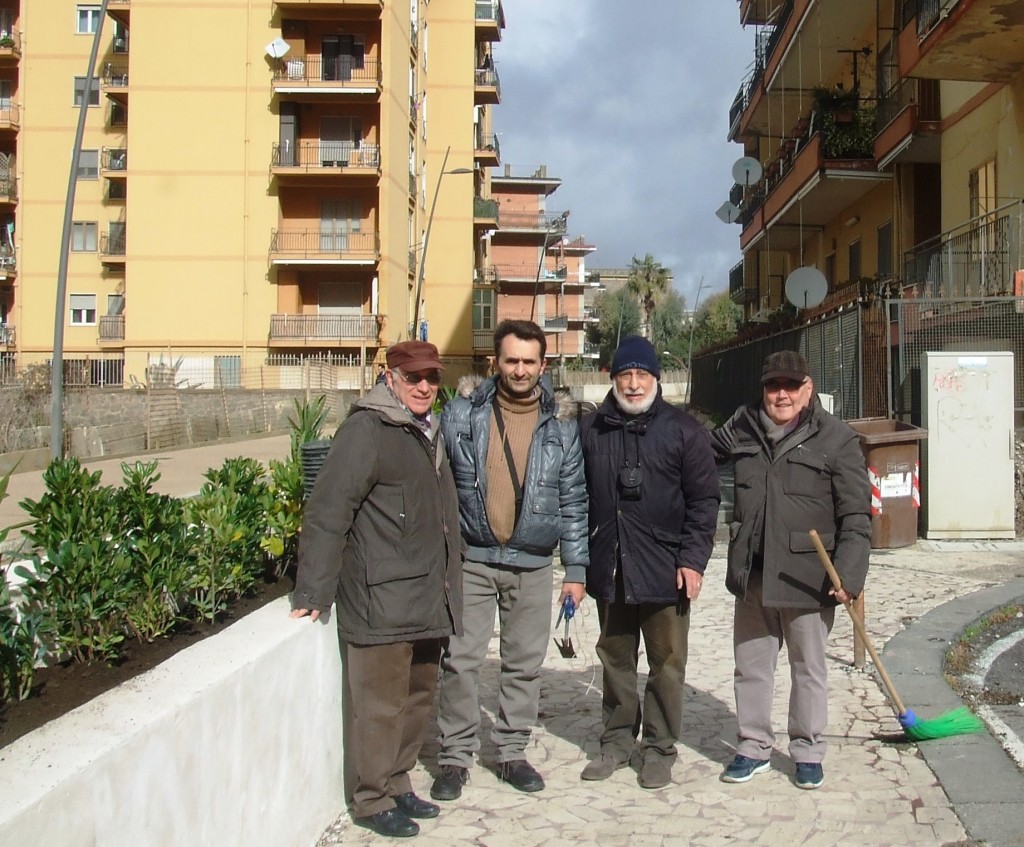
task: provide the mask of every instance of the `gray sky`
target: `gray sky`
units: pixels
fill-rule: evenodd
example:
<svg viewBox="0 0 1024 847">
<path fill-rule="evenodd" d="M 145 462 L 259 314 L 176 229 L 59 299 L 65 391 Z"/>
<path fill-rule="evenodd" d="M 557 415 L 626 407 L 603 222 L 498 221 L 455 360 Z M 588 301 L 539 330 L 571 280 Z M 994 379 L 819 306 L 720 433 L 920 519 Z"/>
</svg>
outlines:
<svg viewBox="0 0 1024 847">
<path fill-rule="evenodd" d="M 725 225 L 713 214 L 729 196 L 732 163 L 743 154 L 741 146 L 727 141 L 728 110 L 753 53 L 752 33 L 740 28 L 738 5 L 732 0 L 503 0 L 507 24 L 501 43 L 495 44 L 495 63 L 501 79 L 502 101 L 495 111 L 494 125 L 501 145 L 502 165 L 510 164 L 515 175 L 530 173 L 541 163 L 563 183 L 548 204 L 551 211 L 571 210 L 569 237 L 582 234 L 598 248 L 587 261 L 591 267 L 627 266 L 631 257 L 649 253 L 673 271 L 676 286 L 692 309 L 701 276 L 705 283 L 700 299 L 727 288 L 729 268 L 739 261 L 739 224 Z"/>
</svg>

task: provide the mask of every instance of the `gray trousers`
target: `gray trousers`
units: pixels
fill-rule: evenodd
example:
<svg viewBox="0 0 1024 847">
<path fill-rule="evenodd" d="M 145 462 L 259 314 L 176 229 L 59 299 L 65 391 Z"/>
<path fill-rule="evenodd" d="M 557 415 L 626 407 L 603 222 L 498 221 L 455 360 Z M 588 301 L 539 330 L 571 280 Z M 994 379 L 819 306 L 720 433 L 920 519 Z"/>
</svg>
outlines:
<svg viewBox="0 0 1024 847">
<path fill-rule="evenodd" d="M 675 745 L 681 730 L 685 673 L 688 649 L 689 611 L 681 615 L 675 605 L 609 603 L 597 602 L 601 630 L 596 649 L 603 666 L 602 716 L 604 725 L 601 740 L 602 751 L 623 762 L 629 758 L 638 734 L 642 732 L 643 757 L 657 756 L 674 761 L 677 755 Z M 647 654 L 649 673 L 644 690 L 642 711 L 638 687 L 638 657 L 641 634 Z"/>
<path fill-rule="evenodd" d="M 442 656 L 438 722 L 441 748 L 437 764 L 470 768 L 481 747 L 478 732 L 480 727 L 479 678 L 493 631 L 496 609 L 498 614 L 501 662 L 497 714 L 491 734 L 499 763 L 522 759 L 539 710 L 540 674 L 551 629 L 552 599 L 552 569 L 550 565 L 532 570 L 494 566 L 466 560 L 463 570 L 463 636 L 450 638 L 448 649 Z"/>
<path fill-rule="evenodd" d="M 771 716 L 776 666 L 782 645 L 786 644 L 791 670 L 791 689 L 788 714 L 789 754 L 795 762 L 820 763 L 825 756 L 826 742 L 823 736 L 827 725 L 827 640 L 834 621 L 835 607 L 815 609 L 768 608 L 762 605 L 762 574 L 756 571 L 751 573 L 745 600 L 736 599 L 734 611 L 734 690 L 739 729 L 737 752 L 754 759 L 766 760 L 770 758 L 775 739 Z"/>
</svg>

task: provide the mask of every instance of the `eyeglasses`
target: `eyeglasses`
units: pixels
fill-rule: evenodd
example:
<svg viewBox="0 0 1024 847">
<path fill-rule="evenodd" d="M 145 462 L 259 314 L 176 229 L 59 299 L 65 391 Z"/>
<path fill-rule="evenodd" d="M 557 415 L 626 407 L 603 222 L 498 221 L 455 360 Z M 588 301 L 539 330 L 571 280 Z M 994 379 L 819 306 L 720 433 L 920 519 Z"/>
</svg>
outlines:
<svg viewBox="0 0 1024 847">
<path fill-rule="evenodd" d="M 774 379 L 763 384 L 764 390 L 769 393 L 778 393 L 783 390 L 788 394 L 797 393 L 806 383 L 801 381 L 782 379 Z"/>
<path fill-rule="evenodd" d="M 436 371 L 431 371 L 424 373 L 420 373 L 406 374 L 397 369 L 392 369 L 392 374 L 398 377 L 407 384 L 411 386 L 415 386 L 425 379 L 430 386 L 440 386 L 442 379 L 440 372 Z"/>
</svg>

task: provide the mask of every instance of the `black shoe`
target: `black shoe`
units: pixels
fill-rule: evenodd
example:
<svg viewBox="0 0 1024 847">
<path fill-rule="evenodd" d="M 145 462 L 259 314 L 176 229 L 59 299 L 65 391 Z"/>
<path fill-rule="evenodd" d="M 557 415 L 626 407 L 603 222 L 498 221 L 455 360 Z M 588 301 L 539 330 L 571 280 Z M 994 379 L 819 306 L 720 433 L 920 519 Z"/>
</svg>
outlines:
<svg viewBox="0 0 1024 847">
<path fill-rule="evenodd" d="M 522 792 L 531 793 L 543 790 L 545 786 L 543 778 L 524 758 L 500 763 L 498 773 L 499 779 L 508 783 L 514 788 Z"/>
<path fill-rule="evenodd" d="M 444 801 L 455 800 L 461 796 L 462 788 L 469 780 L 469 772 L 467 768 L 451 765 L 442 765 L 439 773 L 432 785 L 430 791 L 431 798 Z"/>
<path fill-rule="evenodd" d="M 355 817 L 353 822 L 358 825 L 369 829 L 382 836 L 389 837 L 411 837 L 417 835 L 420 830 L 418 825 L 405 814 L 400 808 L 394 807 L 375 814 L 363 817 Z"/>
<path fill-rule="evenodd" d="M 394 795 L 394 799 L 399 809 L 411 818 L 428 819 L 437 817 L 441 811 L 439 806 L 419 798 L 414 792 L 408 792 L 398 795 Z"/>
</svg>

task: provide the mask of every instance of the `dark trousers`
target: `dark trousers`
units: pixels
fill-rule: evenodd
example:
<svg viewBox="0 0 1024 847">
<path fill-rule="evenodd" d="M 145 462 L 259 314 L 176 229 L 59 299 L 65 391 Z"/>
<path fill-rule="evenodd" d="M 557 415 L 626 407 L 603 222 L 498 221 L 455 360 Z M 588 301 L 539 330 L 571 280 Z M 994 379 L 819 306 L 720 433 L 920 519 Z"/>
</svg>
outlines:
<svg viewBox="0 0 1024 847">
<path fill-rule="evenodd" d="M 681 730 L 684 686 L 690 616 L 687 609 L 682 615 L 676 605 L 608 603 L 597 602 L 601 630 L 596 649 L 603 666 L 602 710 L 604 727 L 601 739 L 601 751 L 621 760 L 629 758 L 638 733 L 642 732 L 643 756 L 655 755 L 673 760 L 677 756 L 675 745 Z M 647 654 L 649 672 L 642 703 L 637 690 L 639 649 L 641 635 Z"/>
<path fill-rule="evenodd" d="M 415 765 L 429 724 L 437 682 L 439 662 L 443 644 L 440 638 L 370 646 L 342 643 L 344 758 L 344 776 L 346 800 L 355 818 L 367 816 L 395 807 L 393 796 L 413 791 L 408 773 Z"/>
</svg>

